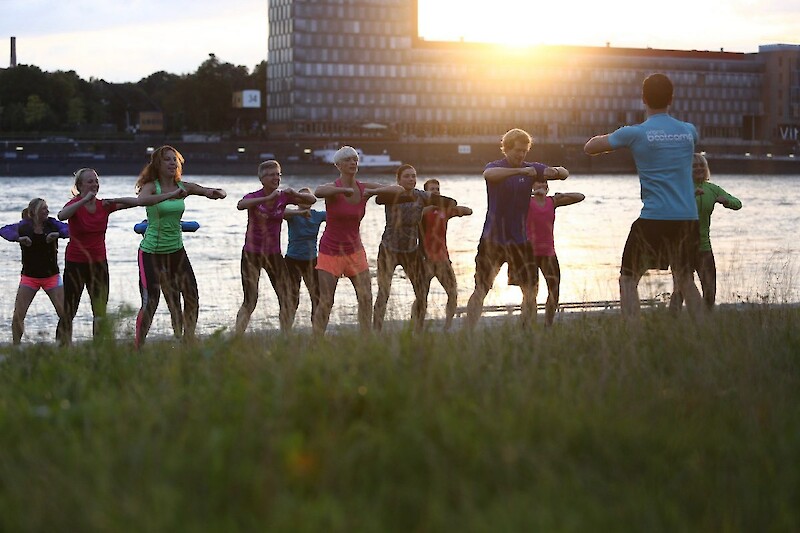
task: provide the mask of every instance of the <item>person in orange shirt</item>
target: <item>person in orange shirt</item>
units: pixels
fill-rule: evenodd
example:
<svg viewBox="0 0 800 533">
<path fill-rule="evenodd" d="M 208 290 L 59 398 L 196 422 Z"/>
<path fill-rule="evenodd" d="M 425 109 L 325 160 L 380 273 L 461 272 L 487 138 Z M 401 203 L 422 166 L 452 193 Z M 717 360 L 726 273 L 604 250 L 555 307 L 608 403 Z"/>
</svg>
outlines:
<svg viewBox="0 0 800 533">
<path fill-rule="evenodd" d="M 426 274 L 423 285 L 424 297 L 427 299 L 432 279 L 435 277 L 443 287 L 447 295 L 446 314 L 444 330 L 449 330 L 457 307 L 457 283 L 447 247 L 446 236 L 449 218 L 473 215 L 472 209 L 463 206 L 445 207 L 431 205 L 425 207 L 422 212 L 422 241 L 425 260 L 425 270 Z M 440 194 L 440 182 L 435 179 L 428 179 L 424 185 L 424 190 L 429 193 Z"/>
</svg>

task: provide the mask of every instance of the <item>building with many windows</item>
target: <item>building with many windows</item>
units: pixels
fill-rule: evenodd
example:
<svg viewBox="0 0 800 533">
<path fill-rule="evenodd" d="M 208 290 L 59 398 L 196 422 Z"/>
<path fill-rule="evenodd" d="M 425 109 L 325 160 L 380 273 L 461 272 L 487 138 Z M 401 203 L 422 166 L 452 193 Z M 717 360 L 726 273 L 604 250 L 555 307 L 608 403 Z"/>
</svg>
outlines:
<svg viewBox="0 0 800 533">
<path fill-rule="evenodd" d="M 800 45 L 767 45 L 752 54 L 724 52 L 564 46 L 516 47 L 460 42 L 426 42 L 417 36 L 417 0 L 269 0 L 267 115 L 272 138 L 336 139 L 381 137 L 405 141 L 443 139 L 468 142 L 495 141 L 508 127 L 525 127 L 539 142 L 564 145 L 581 144 L 593 135 L 644 119 L 640 84 L 649 73 L 663 72 L 670 76 L 676 88 L 672 115 L 695 124 L 705 145 L 795 150 L 800 122 Z"/>
</svg>

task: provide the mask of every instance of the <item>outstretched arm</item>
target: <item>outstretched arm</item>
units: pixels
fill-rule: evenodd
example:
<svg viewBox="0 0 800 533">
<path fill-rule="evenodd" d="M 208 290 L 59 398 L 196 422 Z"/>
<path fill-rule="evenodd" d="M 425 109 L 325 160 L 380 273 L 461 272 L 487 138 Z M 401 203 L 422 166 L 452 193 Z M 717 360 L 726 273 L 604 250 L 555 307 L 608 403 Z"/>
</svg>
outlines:
<svg viewBox="0 0 800 533">
<path fill-rule="evenodd" d="M 473 210 L 471 208 L 464 206 L 455 206 L 455 207 L 448 209 L 448 214 L 450 218 L 455 217 L 469 216 L 473 214 Z"/>
<path fill-rule="evenodd" d="M 291 188 L 286 188 L 283 192 L 287 194 L 291 201 L 291 203 L 300 204 L 314 204 L 317 199 L 312 193 L 302 193 Z"/>
<path fill-rule="evenodd" d="M 569 205 L 581 202 L 585 199 L 585 195 L 581 193 L 555 193 L 554 196 L 554 206 L 557 207 Z"/>
<path fill-rule="evenodd" d="M 302 216 L 306 218 L 310 218 L 311 214 L 310 209 L 305 209 L 285 208 L 283 218 L 287 220 L 293 217 Z"/>
<path fill-rule="evenodd" d="M 398 185 L 385 185 L 377 183 L 364 182 L 364 195 L 367 199 L 372 196 L 378 196 L 391 200 L 386 203 L 395 203 L 393 199 L 397 198 L 399 202 L 402 202 L 401 197 L 406 196 L 410 199 L 406 201 L 413 201 L 413 195 L 404 188 Z"/>
<path fill-rule="evenodd" d="M 0 237 L 8 241 L 13 242 L 18 242 L 20 238 L 19 233 L 19 228 L 20 222 L 6 225 L 0 228 Z"/>
<path fill-rule="evenodd" d="M 47 229 L 56 230 L 48 232 L 45 238 L 46 242 L 50 243 L 60 238 L 69 238 L 69 225 L 53 218 L 48 218 L 49 228 Z"/>
<path fill-rule="evenodd" d="M 182 189 L 179 188 L 174 191 L 167 193 L 141 195 L 137 197 L 124 197 L 105 199 L 103 201 L 103 206 L 113 206 L 114 210 L 126 209 L 133 207 L 144 207 L 154 205 L 165 200 L 183 198 L 188 194 Z M 60 218 L 61 213 L 58 214 Z"/>
<path fill-rule="evenodd" d="M 545 177 L 549 180 L 565 180 L 569 175 L 569 171 L 565 167 L 561 166 L 554 167 L 548 167 L 544 172 Z"/>
<path fill-rule="evenodd" d="M 244 210 L 249 209 L 258 205 L 272 200 L 278 196 L 280 192 L 277 188 L 269 194 L 263 197 L 247 198 L 242 198 L 237 204 L 237 210 Z"/>
<path fill-rule="evenodd" d="M 341 187 L 337 186 L 333 183 L 328 183 L 319 186 L 315 189 L 314 194 L 317 198 L 325 198 L 332 197 L 338 194 L 342 194 L 348 197 L 353 195 L 355 191 L 350 187 Z"/>
<path fill-rule="evenodd" d="M 492 167 L 484 170 L 483 176 L 488 181 L 501 181 L 513 176 L 526 175 L 532 177 L 537 177 L 537 172 L 535 167 L 514 168 L 502 167 Z"/>
<path fill-rule="evenodd" d="M 210 199 L 223 199 L 228 195 L 222 188 L 210 188 L 189 182 L 182 182 L 186 190 L 187 194 L 192 195 L 204 196 Z"/>
<path fill-rule="evenodd" d="M 717 185 L 718 191 L 715 201 L 721 204 L 725 208 L 733 210 L 738 210 L 742 208 L 742 203 L 739 199 L 728 193 L 723 189 Z"/>
<path fill-rule="evenodd" d="M 609 134 L 592 137 L 584 146 L 584 152 L 589 155 L 594 155 L 609 152 L 616 150 L 611 145 L 609 139 Z"/>
</svg>

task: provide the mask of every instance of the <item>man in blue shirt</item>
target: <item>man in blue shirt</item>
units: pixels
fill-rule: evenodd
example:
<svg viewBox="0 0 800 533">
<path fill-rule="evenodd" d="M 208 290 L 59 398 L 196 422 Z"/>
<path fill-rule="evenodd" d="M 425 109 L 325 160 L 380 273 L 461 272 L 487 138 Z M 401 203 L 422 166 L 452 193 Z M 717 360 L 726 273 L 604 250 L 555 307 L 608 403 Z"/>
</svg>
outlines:
<svg viewBox="0 0 800 533">
<path fill-rule="evenodd" d="M 501 149 L 505 158 L 487 164 L 483 175 L 486 181 L 487 193 L 487 213 L 475 260 L 475 289 L 469 300 L 467 308 L 467 327 L 472 329 L 480 317 L 484 300 L 503 264 L 508 263 L 509 279 L 520 286 L 522 293 L 521 318 L 523 327 L 530 322 L 536 311 L 536 293 L 538 277 L 533 250 L 526 236 L 526 222 L 534 177 L 549 179 L 567 179 L 569 172 L 564 167 L 550 167 L 541 163 L 527 162 L 525 158 L 532 147 L 532 139 L 526 131 L 515 128 L 506 132 L 501 141 Z"/>
<path fill-rule="evenodd" d="M 664 270 L 671 266 L 674 277 L 685 297 L 686 304 L 692 316 L 699 317 L 702 311 L 700 295 L 693 278 L 693 258 L 699 244 L 698 218 L 692 178 L 692 160 L 698 138 L 694 125 L 673 118 L 668 113 L 673 97 L 673 84 L 666 75 L 658 73 L 647 77 L 643 82 L 642 99 L 646 107 L 647 119 L 641 124 L 623 127 L 610 134 L 593 137 L 586 144 L 584 150 L 589 156 L 625 148 L 631 149 L 639 176 L 643 206 L 640 216 L 632 225 L 623 253 L 619 280 L 621 308 L 624 315 L 630 317 L 638 316 L 639 311 L 638 283 L 646 270 L 653 268 Z"/>
</svg>

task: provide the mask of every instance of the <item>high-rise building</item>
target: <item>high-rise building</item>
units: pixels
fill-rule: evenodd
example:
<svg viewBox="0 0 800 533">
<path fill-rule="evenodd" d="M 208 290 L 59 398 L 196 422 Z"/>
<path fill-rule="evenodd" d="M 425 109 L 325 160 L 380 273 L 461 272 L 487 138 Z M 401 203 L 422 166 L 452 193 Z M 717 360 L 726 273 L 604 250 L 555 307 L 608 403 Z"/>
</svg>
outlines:
<svg viewBox="0 0 800 533">
<path fill-rule="evenodd" d="M 800 123 L 800 45 L 769 45 L 752 54 L 725 52 L 565 46 L 512 47 L 464 42 L 427 42 L 418 37 L 417 0 L 269 0 L 269 38 L 267 111 L 270 133 L 276 138 L 346 138 L 383 136 L 399 140 L 448 139 L 471 141 L 496 140 L 499 133 L 515 126 L 523 127 L 544 143 L 580 144 L 592 136 L 643 119 L 641 97 L 641 81 L 652 72 L 665 72 L 677 87 L 671 114 L 696 125 L 705 145 L 746 146 L 796 145 L 796 130 Z"/>
</svg>

